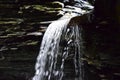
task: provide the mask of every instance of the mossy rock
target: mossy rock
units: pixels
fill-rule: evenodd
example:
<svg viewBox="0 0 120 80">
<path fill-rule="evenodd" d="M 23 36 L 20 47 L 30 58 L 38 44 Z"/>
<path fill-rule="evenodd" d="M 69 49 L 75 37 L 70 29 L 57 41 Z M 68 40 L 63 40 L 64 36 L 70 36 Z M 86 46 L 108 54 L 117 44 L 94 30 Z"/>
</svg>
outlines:
<svg viewBox="0 0 120 80">
<path fill-rule="evenodd" d="M 48 3 L 49 8 L 50 7 L 57 8 L 63 8 L 64 6 L 64 4 L 58 1 L 53 1 L 55 2 Z"/>
<path fill-rule="evenodd" d="M 58 11 L 61 10 L 61 7 L 52 7 L 52 5 L 51 4 L 53 4 L 51 3 L 51 4 L 50 3 L 45 5 L 24 5 L 23 7 L 20 8 L 23 11 L 29 10 L 32 11 L 32 10 L 37 10 L 37 11 L 46 11 L 47 12 L 47 11 Z M 51 6 L 50 5 L 51 5 Z"/>
</svg>

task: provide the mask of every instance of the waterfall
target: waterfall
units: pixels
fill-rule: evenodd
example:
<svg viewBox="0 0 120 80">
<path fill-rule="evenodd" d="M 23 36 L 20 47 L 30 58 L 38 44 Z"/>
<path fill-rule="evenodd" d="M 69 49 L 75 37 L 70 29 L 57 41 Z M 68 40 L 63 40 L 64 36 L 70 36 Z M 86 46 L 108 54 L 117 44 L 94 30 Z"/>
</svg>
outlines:
<svg viewBox="0 0 120 80">
<path fill-rule="evenodd" d="M 36 72 L 35 76 L 33 80 L 51 80 L 49 79 L 53 74 L 56 75 L 57 75 L 58 72 L 57 71 L 53 71 L 54 68 L 56 63 L 56 60 L 58 53 L 60 38 L 61 35 L 64 27 L 65 27 L 69 20 L 68 19 L 64 20 L 56 21 L 49 25 L 49 26 L 43 38 L 42 43 L 40 50 L 39 57 L 38 55 L 36 66 Z"/>
<path fill-rule="evenodd" d="M 80 43 L 81 45 L 80 41 L 80 37 L 81 38 L 79 33 L 79 29 L 77 24 L 73 26 L 74 25 L 70 26 L 71 25 L 67 26 L 68 22 L 69 24 L 70 19 L 66 19 L 62 20 L 56 21 L 49 25 L 49 26 L 43 38 L 39 54 L 37 58 L 36 68 L 36 72 L 34 77 L 33 80 L 62 80 L 63 76 L 64 62 L 67 57 L 68 57 L 70 49 L 70 48 L 75 47 L 74 48 L 73 50 L 75 51 L 74 62 L 76 75 L 80 77 L 81 78 L 79 75 L 83 75 L 80 73 L 82 72 L 81 69 L 81 63 L 82 65 L 80 58 L 81 58 Z M 59 45 L 63 44 L 62 47 Z M 59 66 L 56 64 L 59 63 Z M 80 80 L 84 80 L 82 79 L 77 79 Z M 67 28 L 68 27 L 70 28 Z M 72 44 L 72 47 L 71 46 Z"/>
<path fill-rule="evenodd" d="M 74 65 L 75 69 L 74 67 L 75 75 L 75 79 L 74 80 L 84 80 L 84 74 L 83 63 L 81 59 L 83 54 L 82 55 L 83 51 L 83 47 L 84 49 L 83 45 L 82 34 L 81 35 L 82 29 L 82 27 L 76 23 L 73 22 L 71 25 L 70 23 L 67 29 L 66 28 L 65 37 L 64 35 L 65 40 L 64 41 L 66 42 L 66 46 L 64 46 L 65 48 L 63 49 L 66 49 L 64 54 L 68 55 L 65 57 L 69 57 L 69 55 L 73 54 L 74 56 L 73 57 Z M 72 80 L 74 79 L 70 79 Z"/>
<path fill-rule="evenodd" d="M 83 63 L 81 59 L 83 51 L 82 53 L 82 49 L 83 47 L 82 44 L 82 38 L 81 34 L 82 28 L 77 23 L 73 21 L 71 25 L 71 19 L 74 17 L 85 13 L 86 12 L 81 10 L 80 14 L 76 13 L 70 13 L 66 14 L 67 16 L 68 17 L 63 17 L 60 19 L 56 21 L 53 21 L 48 27 L 44 35 L 40 49 L 39 56 L 38 54 L 37 61 L 35 67 L 36 72 L 35 73 L 35 77 L 34 75 L 33 80 L 63 80 L 63 79 L 65 76 L 64 70 L 65 62 L 69 57 L 71 54 L 74 55 L 72 59 L 74 63 L 75 80 L 84 80 L 84 73 L 83 66 L 82 68 Z M 71 80 L 73 80 L 72 78 Z"/>
</svg>

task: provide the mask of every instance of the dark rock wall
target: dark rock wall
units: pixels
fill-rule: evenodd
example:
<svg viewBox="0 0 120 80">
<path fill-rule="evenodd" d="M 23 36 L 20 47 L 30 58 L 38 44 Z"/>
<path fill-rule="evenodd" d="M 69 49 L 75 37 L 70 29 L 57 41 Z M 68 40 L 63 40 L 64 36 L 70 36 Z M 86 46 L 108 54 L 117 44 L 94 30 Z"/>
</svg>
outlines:
<svg viewBox="0 0 120 80">
<path fill-rule="evenodd" d="M 41 17 L 35 15 L 35 13 L 30 13 L 31 9 L 30 8 L 28 12 L 25 8 L 23 12 L 23 5 L 33 4 L 33 0 L 25 2 L 21 0 L 22 1 L 14 0 L 0 0 L 0 80 L 27 80 L 31 79 L 34 74 L 34 67 L 36 60 L 36 58 L 39 52 L 39 49 L 41 41 L 43 35 L 45 30 L 46 30 L 48 24 L 46 25 L 41 25 L 40 26 L 39 21 L 42 21 Z M 36 14 L 40 15 L 42 14 L 38 11 L 39 13 Z M 34 33 L 38 33 L 37 35 Z M 30 6 L 32 5 L 28 5 Z"/>
</svg>

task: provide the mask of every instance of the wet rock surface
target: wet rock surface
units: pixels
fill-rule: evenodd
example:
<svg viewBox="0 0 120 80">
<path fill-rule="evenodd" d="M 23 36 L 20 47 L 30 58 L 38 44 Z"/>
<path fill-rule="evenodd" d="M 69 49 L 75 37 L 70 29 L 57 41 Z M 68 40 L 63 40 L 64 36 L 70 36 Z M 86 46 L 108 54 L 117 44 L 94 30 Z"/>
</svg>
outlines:
<svg viewBox="0 0 120 80">
<path fill-rule="evenodd" d="M 42 21 L 57 19 L 59 16 L 57 15 L 59 10 L 60 10 L 59 8 L 55 8 L 55 9 L 51 7 L 51 8 L 44 5 L 44 6 L 41 5 L 31 4 L 16 2 L 16 0 L 3 0 L 1 1 L 0 2 L 0 80 L 30 80 L 34 74 L 34 67 L 36 60 L 36 58 L 39 52 L 39 49 L 42 38 L 45 31 L 46 30 L 49 23 L 41 24 L 39 23 Z"/>
</svg>

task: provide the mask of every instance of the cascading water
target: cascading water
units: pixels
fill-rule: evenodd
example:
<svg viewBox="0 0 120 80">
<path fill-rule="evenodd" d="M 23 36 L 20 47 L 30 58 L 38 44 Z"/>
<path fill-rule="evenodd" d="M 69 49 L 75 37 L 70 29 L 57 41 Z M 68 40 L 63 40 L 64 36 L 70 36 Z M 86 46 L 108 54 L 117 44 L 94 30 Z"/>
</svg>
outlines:
<svg viewBox="0 0 120 80">
<path fill-rule="evenodd" d="M 67 30 L 64 37 L 65 38 L 64 41 L 66 42 L 66 46 L 64 46 L 66 50 L 65 50 L 66 52 L 64 53 L 68 55 L 67 56 L 68 58 L 71 54 L 72 55 L 74 56 L 70 59 L 72 59 L 74 63 L 74 70 L 75 74 L 74 79 L 70 79 L 73 80 L 84 80 L 84 72 L 82 64 L 83 65 L 82 59 L 81 61 L 83 50 L 84 46 L 83 48 L 82 34 L 81 36 L 82 28 L 82 27 L 77 24 L 73 22 L 74 23 L 70 24 L 66 30 Z M 71 75 L 73 73 L 72 71 Z"/>
<path fill-rule="evenodd" d="M 59 75 L 59 76 L 61 75 L 62 77 L 62 74 L 59 74 L 59 71 L 55 71 L 57 59 L 59 52 L 58 54 L 59 47 L 60 37 L 64 28 L 65 28 L 69 20 L 70 19 L 68 19 L 64 20 L 56 21 L 49 25 L 49 26 L 43 38 L 42 43 L 40 50 L 39 57 L 38 55 L 36 66 L 36 73 L 33 79 L 34 80 L 50 80 L 52 76 L 56 76 Z"/>
<path fill-rule="evenodd" d="M 80 48 L 80 39 L 78 38 L 81 38 L 79 32 L 79 30 L 78 25 L 70 26 L 71 28 L 67 28 L 67 22 L 68 24 L 69 20 L 70 19 L 67 19 L 63 20 L 57 21 L 51 24 L 48 28 L 44 36 L 40 50 L 39 57 L 38 55 L 36 66 L 36 73 L 33 79 L 34 80 L 62 80 L 63 76 L 64 62 L 65 60 L 68 56 L 72 47 L 74 47 L 74 49 L 73 49 L 75 52 L 74 61 L 76 76 L 79 76 L 80 79 L 77 80 L 82 80 L 80 76 L 78 75 L 80 75 L 82 71 L 81 70 L 81 63 L 80 58 L 81 56 L 80 51 L 81 53 Z M 63 44 L 63 46 L 62 47 L 59 45 Z M 62 35 L 62 33 L 65 33 L 65 35 Z M 64 39 L 64 40 L 62 39 L 63 37 Z M 66 27 L 67 29 L 66 31 Z M 60 64 L 57 64 L 58 63 Z"/>
<path fill-rule="evenodd" d="M 81 30 L 82 30 L 76 22 L 72 22 L 72 24 L 69 24 L 71 20 L 71 18 L 77 16 L 81 14 L 84 14 L 81 9 L 81 11 L 80 14 L 75 13 L 71 13 L 70 16 L 65 17 L 66 19 L 61 18 L 60 20 L 52 22 L 49 26 L 44 35 L 41 46 L 39 54 L 37 58 L 37 60 L 35 68 L 36 72 L 34 78 L 33 76 L 33 80 L 68 80 L 65 77 L 64 69 L 65 67 L 65 62 L 69 57 L 72 53 L 73 57 L 70 59 L 72 59 L 74 63 L 75 80 L 84 80 L 84 74 L 83 70 L 82 65 L 83 64 L 81 59 L 82 55 L 82 47 L 83 49 L 82 43 Z M 71 80 L 73 80 L 72 78 Z"/>
</svg>

